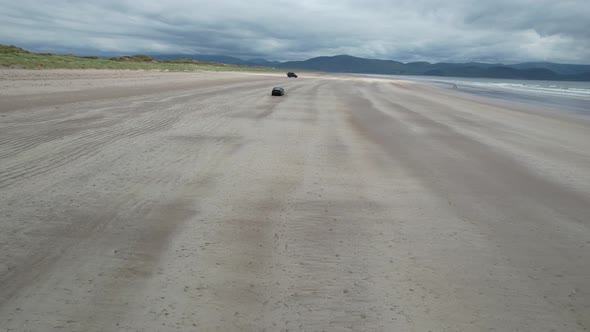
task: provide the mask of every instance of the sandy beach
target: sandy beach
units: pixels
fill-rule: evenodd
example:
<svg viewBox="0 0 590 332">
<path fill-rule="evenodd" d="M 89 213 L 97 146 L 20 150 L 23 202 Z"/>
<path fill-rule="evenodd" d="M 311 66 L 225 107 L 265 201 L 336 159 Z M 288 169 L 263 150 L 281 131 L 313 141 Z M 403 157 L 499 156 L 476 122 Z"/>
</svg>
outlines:
<svg viewBox="0 0 590 332">
<path fill-rule="evenodd" d="M 375 78 L 301 73 L 297 79 L 270 73 L 191 72 L 187 73 L 92 70 L 0 70 L 0 331 L 585 331 L 590 329 L 590 122 L 587 115 L 563 112 L 555 107 L 493 99 L 423 83 Z M 271 97 L 272 86 L 284 86 L 285 97 Z"/>
</svg>

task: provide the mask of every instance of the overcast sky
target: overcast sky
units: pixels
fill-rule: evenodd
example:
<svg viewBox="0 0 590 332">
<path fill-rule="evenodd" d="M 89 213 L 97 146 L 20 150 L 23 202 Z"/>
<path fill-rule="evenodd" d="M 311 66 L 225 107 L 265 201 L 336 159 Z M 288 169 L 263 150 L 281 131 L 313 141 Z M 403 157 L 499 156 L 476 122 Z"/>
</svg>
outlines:
<svg viewBox="0 0 590 332">
<path fill-rule="evenodd" d="M 69 52 L 81 54 L 180 53 L 222 54 L 245 58 L 262 57 L 274 60 L 301 60 L 320 55 L 350 54 L 356 56 L 404 61 L 459 62 L 474 61 L 511 63 L 534 60 L 590 64 L 590 0 L 363 0 L 278 0 L 266 1 L 222 0 L 212 1 L 190 0 L 97 0 L 93 1 L 61 0 L 0 0 L 0 44 L 16 44 L 34 51 Z"/>
</svg>

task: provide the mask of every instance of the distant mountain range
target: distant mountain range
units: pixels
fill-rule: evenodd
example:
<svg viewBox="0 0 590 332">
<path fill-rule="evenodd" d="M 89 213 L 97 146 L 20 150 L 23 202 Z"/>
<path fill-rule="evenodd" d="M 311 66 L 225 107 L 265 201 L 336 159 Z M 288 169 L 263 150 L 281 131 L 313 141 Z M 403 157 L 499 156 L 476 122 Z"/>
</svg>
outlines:
<svg viewBox="0 0 590 332">
<path fill-rule="evenodd" d="M 546 80 L 565 80 L 590 81 L 590 65 L 581 65 L 561 64 L 545 62 L 534 62 L 508 65 L 471 62 L 472 63 L 438 63 L 418 62 L 406 63 L 390 60 L 380 60 L 361 58 L 346 55 L 318 57 L 303 61 L 293 61 L 281 63 L 281 67 L 287 68 L 317 70 L 331 72 L 400 75 L 416 75 L 439 76 L 498 78 Z"/>
<path fill-rule="evenodd" d="M 265 59 L 259 58 L 250 59 L 246 60 L 235 57 L 229 56 L 219 55 L 199 54 L 195 55 L 177 54 L 168 54 L 164 55 L 152 55 L 155 59 L 160 60 L 169 60 L 181 58 L 192 58 L 204 62 L 213 62 L 229 64 L 234 64 L 248 66 L 257 66 L 274 67 L 278 67 L 282 63 L 278 61 L 269 61 Z"/>
<path fill-rule="evenodd" d="M 339 73 L 377 74 L 392 75 L 421 75 L 432 76 L 498 78 L 544 80 L 559 80 L 590 81 L 590 65 L 561 64 L 548 62 L 531 62 L 505 65 L 473 62 L 467 63 L 440 63 L 418 62 L 404 63 L 392 60 L 384 60 L 361 58 L 348 55 L 326 56 L 315 57 L 304 61 L 289 61 L 285 62 L 271 61 L 264 59 L 250 59 L 246 60 L 234 57 L 218 55 L 188 55 L 174 54 L 172 55 L 152 55 L 157 59 L 192 58 L 206 62 L 216 62 L 252 66 L 264 66 L 277 68 L 311 70 Z"/>
</svg>

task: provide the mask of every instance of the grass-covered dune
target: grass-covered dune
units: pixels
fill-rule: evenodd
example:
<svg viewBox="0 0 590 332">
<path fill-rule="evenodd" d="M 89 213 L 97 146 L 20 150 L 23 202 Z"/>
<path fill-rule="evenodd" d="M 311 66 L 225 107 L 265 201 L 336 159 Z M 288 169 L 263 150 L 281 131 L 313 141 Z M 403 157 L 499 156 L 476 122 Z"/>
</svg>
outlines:
<svg viewBox="0 0 590 332">
<path fill-rule="evenodd" d="M 148 70 L 187 71 L 209 70 L 210 71 L 280 71 L 267 67 L 263 67 L 245 66 L 202 62 L 192 59 L 157 60 L 147 55 L 140 55 L 124 56 L 109 58 L 101 58 L 94 56 L 78 56 L 70 54 L 34 53 L 13 45 L 0 45 L 0 68 L 39 69 L 56 69 L 60 68 L 73 69 L 115 69 Z"/>
</svg>

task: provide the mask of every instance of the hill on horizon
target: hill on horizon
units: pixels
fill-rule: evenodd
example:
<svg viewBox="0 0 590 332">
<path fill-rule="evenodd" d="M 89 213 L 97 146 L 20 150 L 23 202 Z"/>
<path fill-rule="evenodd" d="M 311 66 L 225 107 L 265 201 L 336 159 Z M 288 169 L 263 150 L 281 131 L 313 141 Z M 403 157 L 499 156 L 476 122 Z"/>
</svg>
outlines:
<svg viewBox="0 0 590 332">
<path fill-rule="evenodd" d="M 423 61 L 405 63 L 393 60 L 372 59 L 357 57 L 349 55 L 323 56 L 316 57 L 301 61 L 288 61 L 284 62 L 272 61 L 263 58 L 243 59 L 226 55 L 184 54 L 149 54 L 151 55 L 121 56 L 116 56 L 110 59 L 118 61 L 136 61 L 139 56 L 144 63 L 148 57 L 150 62 L 178 62 L 189 63 L 194 60 L 207 63 L 219 63 L 233 65 L 257 67 L 282 68 L 288 70 L 298 69 L 342 73 L 397 75 L 418 75 L 448 77 L 467 77 L 546 80 L 590 81 L 590 65 L 568 64 L 563 64 L 547 62 L 529 62 L 514 64 L 486 63 L 477 62 L 461 63 L 431 63 Z M 34 53 L 13 45 L 0 45 L 0 53 L 7 54 L 27 54 L 52 55 L 49 53 Z M 100 59 L 95 56 L 78 56 L 82 58 L 89 58 Z"/>
<path fill-rule="evenodd" d="M 309 70 L 344 73 L 399 75 L 417 75 L 451 77 L 471 77 L 546 80 L 559 80 L 590 81 L 590 65 L 564 64 L 545 62 L 530 62 L 511 64 L 472 62 L 464 63 L 453 63 L 447 62 L 433 63 L 422 61 L 405 63 L 393 60 L 371 59 L 348 55 L 320 56 L 301 61 L 288 61 L 284 62 L 272 61 L 263 58 L 245 59 L 225 55 L 175 54 L 173 55 L 153 55 L 155 59 L 191 58 L 203 61 L 253 66 L 264 66 L 277 68 Z"/>
<path fill-rule="evenodd" d="M 404 63 L 392 60 L 369 59 L 345 55 L 321 56 L 302 61 L 290 61 L 281 63 L 280 67 L 296 69 L 317 70 L 332 72 L 368 74 L 403 75 L 422 75 L 429 76 L 498 78 L 544 80 L 559 80 L 590 81 L 590 65 L 561 64 L 546 62 L 532 62 L 508 65 L 472 62 L 468 63 L 442 63 L 416 62 Z"/>
</svg>

